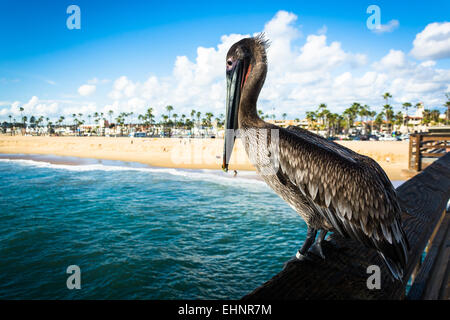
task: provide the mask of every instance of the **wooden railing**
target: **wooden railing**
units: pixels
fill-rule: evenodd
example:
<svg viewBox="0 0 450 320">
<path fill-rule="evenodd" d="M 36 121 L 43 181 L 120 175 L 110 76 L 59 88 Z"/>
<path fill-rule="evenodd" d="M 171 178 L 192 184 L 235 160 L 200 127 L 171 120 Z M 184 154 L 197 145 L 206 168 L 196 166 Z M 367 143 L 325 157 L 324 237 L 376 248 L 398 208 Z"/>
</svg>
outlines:
<svg viewBox="0 0 450 320">
<path fill-rule="evenodd" d="M 420 171 L 430 164 L 432 160 L 443 156 L 446 152 L 450 151 L 450 134 L 433 134 L 419 133 L 410 135 L 409 152 L 409 170 Z M 429 160 L 424 163 L 424 159 Z"/>
<path fill-rule="evenodd" d="M 369 249 L 355 241 L 343 238 L 333 234 L 322 245 L 326 260 L 308 252 L 305 259 L 301 261 L 292 259 L 286 263 L 284 269 L 263 285 L 244 297 L 245 300 L 264 299 L 405 299 L 420 299 L 443 298 L 448 295 L 447 288 L 449 249 L 449 213 L 445 210 L 450 197 L 450 153 L 447 153 L 414 177 L 396 188 L 403 209 L 402 224 L 410 243 L 411 249 L 408 254 L 408 262 L 403 281 L 393 281 L 389 272 L 375 250 Z M 381 289 L 369 289 L 367 285 L 369 275 L 367 271 L 370 265 L 379 266 L 381 271 Z M 415 278 L 408 296 L 406 296 L 406 285 L 414 272 Z M 421 257 L 428 244 L 428 254 L 421 265 Z"/>
</svg>

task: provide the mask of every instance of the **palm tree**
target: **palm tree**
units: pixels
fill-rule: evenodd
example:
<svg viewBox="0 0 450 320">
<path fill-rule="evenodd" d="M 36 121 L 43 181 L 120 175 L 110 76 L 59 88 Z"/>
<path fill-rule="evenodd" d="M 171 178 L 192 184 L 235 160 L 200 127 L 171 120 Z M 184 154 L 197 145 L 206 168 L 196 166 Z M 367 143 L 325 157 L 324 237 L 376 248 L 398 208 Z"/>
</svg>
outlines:
<svg viewBox="0 0 450 320">
<path fill-rule="evenodd" d="M 440 114 L 439 110 L 435 109 L 434 109 L 430 111 L 432 112 L 431 113 L 430 116 L 433 122 L 438 123 L 439 121 Z"/>
<path fill-rule="evenodd" d="M 167 110 L 169 114 L 168 116 L 170 119 L 171 115 L 171 111 L 173 111 L 173 106 L 169 105 L 167 107 L 166 105 L 166 110 Z"/>
<path fill-rule="evenodd" d="M 133 123 L 134 113 L 135 112 L 131 112 L 129 113 L 130 119 L 130 123 L 129 121 L 130 127 L 130 129 Z"/>
<path fill-rule="evenodd" d="M 382 123 L 383 123 L 383 112 L 381 112 L 377 114 L 375 119 L 374 122 L 376 126 L 377 126 L 379 131 L 380 131 Z"/>
<path fill-rule="evenodd" d="M 22 120 L 23 118 L 23 114 L 24 108 L 22 107 L 19 108 L 21 115 Z"/>
<path fill-rule="evenodd" d="M 36 123 L 36 119 L 35 116 L 32 115 L 30 118 L 30 125 L 32 128 L 34 124 L 35 127 Z"/>
<path fill-rule="evenodd" d="M 367 125 L 367 121 L 370 114 L 370 106 L 366 105 L 362 105 L 364 106 L 360 106 L 358 114 L 359 114 L 361 122 L 361 125 L 364 129 L 366 132 Z M 365 122 L 364 120 L 365 118 Z"/>
<path fill-rule="evenodd" d="M 392 106 L 388 104 L 387 104 L 383 106 L 384 113 L 388 127 L 388 131 L 391 132 L 391 120 L 392 120 L 394 116 L 394 112 Z"/>
<path fill-rule="evenodd" d="M 371 121 L 370 132 L 371 134 L 373 130 L 373 123 L 377 113 L 375 112 L 377 111 L 369 111 L 368 113 L 368 117 L 370 118 Z"/>
<path fill-rule="evenodd" d="M 219 119 L 218 126 L 223 127 L 224 125 L 224 119 L 225 117 L 223 113 L 222 112 L 219 116 Z"/>
<path fill-rule="evenodd" d="M 284 113 L 282 114 L 283 120 L 286 120 L 287 116 L 287 113 Z"/>
<path fill-rule="evenodd" d="M 176 128 L 178 127 L 177 122 L 178 114 L 174 113 L 172 117 L 174 118 L 175 129 Z"/>
<path fill-rule="evenodd" d="M 330 136 L 335 136 L 336 128 L 336 123 L 338 119 L 338 114 L 334 113 L 330 113 L 328 114 L 327 115 L 328 130 L 327 135 Z"/>
<path fill-rule="evenodd" d="M 24 108 L 22 107 L 19 108 L 21 114 L 21 118 L 23 123 L 23 127 L 25 127 L 25 122 L 24 118 L 25 119 L 23 115 Z M 22 132 L 23 134 L 23 131 Z"/>
<path fill-rule="evenodd" d="M 344 110 L 343 114 L 344 116 L 347 120 L 347 134 L 353 125 L 353 123 L 356 118 L 361 106 L 359 103 L 355 102 L 354 102 L 351 107 Z"/>
<path fill-rule="evenodd" d="M 382 95 L 382 96 L 385 101 L 385 104 L 388 104 L 388 99 L 393 97 L 392 96 L 389 92 L 387 92 Z"/>
<path fill-rule="evenodd" d="M 406 116 L 408 116 L 408 108 L 409 108 L 413 105 L 409 102 L 406 102 L 402 104 L 402 108 L 405 109 L 406 113 Z"/>
<path fill-rule="evenodd" d="M 154 117 L 153 112 L 153 108 L 149 107 L 147 110 L 146 114 L 144 115 L 144 119 L 148 119 L 148 120 L 150 124 L 151 125 L 152 125 Z"/>
<path fill-rule="evenodd" d="M 263 111 L 259 109 L 259 110 L 257 111 L 259 116 L 263 121 L 264 119 L 264 115 Z"/>
<path fill-rule="evenodd" d="M 306 114 L 306 118 L 308 121 L 308 129 L 312 128 L 311 127 L 311 125 L 314 121 L 315 122 L 317 116 L 315 112 L 313 111 L 307 111 Z"/>
<path fill-rule="evenodd" d="M 43 122 L 44 118 L 45 117 L 41 116 L 37 119 L 37 125 L 39 129 L 40 124 Z"/>
<path fill-rule="evenodd" d="M 403 113 L 400 111 L 399 111 L 395 114 L 394 119 L 394 124 L 398 126 L 401 126 L 403 124 L 404 120 Z"/>
<path fill-rule="evenodd" d="M 353 113 L 351 109 L 352 108 L 348 108 L 344 110 L 343 115 L 346 120 L 347 126 L 347 133 L 348 135 L 349 131 L 353 124 Z"/>
<path fill-rule="evenodd" d="M 206 113 L 205 113 L 207 125 L 210 126 L 211 126 L 212 119 L 214 115 L 212 114 L 214 113 L 208 112 Z"/>
<path fill-rule="evenodd" d="M 431 111 L 428 109 L 424 109 L 423 113 L 422 124 L 427 125 L 431 122 Z"/>
<path fill-rule="evenodd" d="M 112 122 L 112 119 L 114 112 L 113 110 L 109 110 L 108 113 L 110 121 L 110 126 Z"/>
<path fill-rule="evenodd" d="M 99 119 L 99 114 L 100 113 L 96 112 L 94 114 L 94 121 L 96 125 L 96 130 L 97 130 Z"/>
<path fill-rule="evenodd" d="M 138 121 L 139 125 L 143 126 L 142 125 L 142 123 L 145 118 L 145 116 L 141 114 L 139 114 L 138 117 Z"/>
<path fill-rule="evenodd" d="M 446 103 L 443 105 L 447 108 L 446 113 L 446 122 L 447 126 L 449 124 L 450 114 L 450 92 L 447 92 L 445 95 L 447 99 Z"/>
<path fill-rule="evenodd" d="M 327 109 L 327 105 L 323 103 L 321 103 L 318 107 L 318 108 L 316 112 L 317 117 L 321 119 L 322 125 L 325 126 L 325 121 L 327 113 L 327 110 L 329 114 L 329 111 Z"/>
<path fill-rule="evenodd" d="M 402 104 L 402 108 L 405 109 L 406 115 L 404 119 L 405 119 L 404 122 L 407 128 L 408 124 L 408 108 L 409 108 L 413 105 L 409 102 L 405 102 Z"/>
</svg>

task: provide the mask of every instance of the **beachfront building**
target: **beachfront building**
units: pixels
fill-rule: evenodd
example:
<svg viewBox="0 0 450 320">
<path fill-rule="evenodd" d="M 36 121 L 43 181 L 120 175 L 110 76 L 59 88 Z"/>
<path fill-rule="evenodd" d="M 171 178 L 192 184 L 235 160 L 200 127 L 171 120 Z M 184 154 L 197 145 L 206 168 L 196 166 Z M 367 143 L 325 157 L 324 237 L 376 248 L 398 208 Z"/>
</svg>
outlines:
<svg viewBox="0 0 450 320">
<path fill-rule="evenodd" d="M 298 119 L 292 120 L 271 120 L 267 119 L 266 122 L 276 125 L 280 127 L 286 128 L 289 126 L 296 126 L 301 127 L 306 129 L 308 127 L 308 123 L 307 119 L 301 119 L 303 120 Z"/>
<path fill-rule="evenodd" d="M 423 118 L 423 114 L 425 110 L 423 103 L 421 103 L 419 107 L 416 110 L 414 114 L 415 115 L 409 116 L 404 115 L 405 120 L 407 120 L 408 124 L 412 125 L 413 126 L 420 126 Z"/>
<path fill-rule="evenodd" d="M 414 115 L 408 115 L 404 114 L 404 120 L 402 124 L 394 126 L 396 130 L 402 133 L 415 132 L 427 132 L 429 127 L 432 123 L 424 123 L 424 115 L 426 111 L 424 104 L 420 103 L 415 111 Z M 446 114 L 439 114 L 439 119 L 438 123 L 434 123 L 434 125 L 439 125 L 439 122 L 442 122 L 441 126 L 445 124 Z"/>
</svg>

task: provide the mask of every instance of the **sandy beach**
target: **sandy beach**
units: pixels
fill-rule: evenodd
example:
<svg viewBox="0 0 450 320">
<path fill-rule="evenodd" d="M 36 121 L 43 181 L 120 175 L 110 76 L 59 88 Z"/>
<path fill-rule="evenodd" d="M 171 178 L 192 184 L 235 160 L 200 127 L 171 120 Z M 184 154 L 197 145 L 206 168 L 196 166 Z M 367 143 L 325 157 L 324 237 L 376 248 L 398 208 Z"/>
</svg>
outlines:
<svg viewBox="0 0 450 320">
<path fill-rule="evenodd" d="M 223 139 L 185 139 L 139 138 L 87 137 L 42 137 L 20 136 L 0 136 L 0 153 L 7 154 L 40 154 L 123 161 L 132 162 L 137 162 L 153 166 L 175 168 L 198 169 L 220 169 L 222 160 Z M 408 170 L 408 142 L 384 141 L 340 141 L 339 143 L 359 153 L 369 156 L 379 163 L 386 172 L 391 180 L 405 180 L 410 178 L 411 174 Z M 254 170 L 246 155 L 240 140 L 237 139 L 230 166 L 230 170 Z"/>
</svg>

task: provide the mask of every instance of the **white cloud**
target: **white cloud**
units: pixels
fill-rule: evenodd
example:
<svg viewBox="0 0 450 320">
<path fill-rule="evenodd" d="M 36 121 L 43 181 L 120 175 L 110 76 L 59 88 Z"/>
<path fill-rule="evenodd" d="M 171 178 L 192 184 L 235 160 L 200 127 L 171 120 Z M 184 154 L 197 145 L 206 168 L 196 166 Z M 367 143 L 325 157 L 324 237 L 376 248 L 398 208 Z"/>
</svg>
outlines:
<svg viewBox="0 0 450 320">
<path fill-rule="evenodd" d="M 315 109 L 319 103 L 325 102 L 333 112 L 341 112 L 353 102 L 358 101 L 379 109 L 383 103 L 381 96 L 387 90 L 394 95 L 393 101 L 423 101 L 430 104 L 439 103 L 450 80 L 449 70 L 435 69 L 435 63 L 431 61 L 421 64 L 409 61 L 404 51 L 392 49 L 378 61 L 368 64 L 368 57 L 362 53 L 346 51 L 342 43 L 335 41 L 330 42 L 325 34 L 325 27 L 314 34 L 307 35 L 300 46 L 297 44 L 302 38 L 296 15 L 285 11 L 280 11 L 265 25 L 263 30 L 271 43 L 268 53 L 268 74 L 258 104 L 263 111 L 280 115 L 285 112 L 290 116 L 302 116 L 306 110 Z M 174 105 L 176 113 L 189 115 L 191 109 L 219 114 L 224 112 L 225 91 L 224 64 L 226 53 L 233 43 L 249 35 L 230 34 L 222 36 L 218 45 L 210 48 L 199 47 L 194 60 L 182 55 L 176 58 L 171 76 L 166 78 L 152 76 L 144 82 L 134 81 L 124 76 L 115 80 L 109 96 L 114 100 L 114 106 L 123 111 L 127 110 L 142 114 L 150 105 L 158 116 L 166 112 L 165 105 Z M 395 28 L 396 22 L 387 24 Z"/>
<path fill-rule="evenodd" d="M 32 115 L 37 116 L 41 116 L 56 115 L 59 111 L 59 102 L 48 100 L 41 100 L 36 96 L 32 96 L 29 101 L 25 103 L 21 103 L 20 101 L 14 101 L 8 108 L 4 108 L 0 110 L 0 116 L 7 116 L 11 115 L 19 120 L 22 115 L 30 117 Z M 20 111 L 21 106 L 25 110 Z"/>
<path fill-rule="evenodd" d="M 423 62 L 420 64 L 420 66 L 425 67 L 434 67 L 436 64 L 436 62 L 432 60 L 428 60 Z"/>
<path fill-rule="evenodd" d="M 422 60 L 433 59 L 442 59 L 450 57 L 450 22 L 446 22 L 440 23 L 435 22 L 427 25 L 423 31 L 417 34 L 413 43 L 413 48 L 410 53 L 416 58 Z"/>
<path fill-rule="evenodd" d="M 346 49 L 345 44 L 338 41 L 329 41 L 324 27 L 315 34 L 310 34 L 303 37 L 295 14 L 280 10 L 271 20 L 266 23 L 263 30 L 271 43 L 268 53 L 268 74 L 258 102 L 258 108 L 267 113 L 275 113 L 279 116 L 286 112 L 289 117 L 302 117 L 306 111 L 316 109 L 319 103 L 326 103 L 332 112 L 341 112 L 356 101 L 366 104 L 379 111 L 383 102 L 381 95 L 387 91 L 394 95 L 392 102 L 398 105 L 406 101 L 413 103 L 420 101 L 431 107 L 443 105 L 444 93 L 450 89 L 450 70 L 437 68 L 434 56 L 421 63 L 410 60 L 404 51 L 392 49 L 387 51 L 385 56 L 376 61 L 369 61 L 368 57 L 360 52 L 351 52 Z M 173 113 L 189 115 L 192 109 L 203 112 L 213 112 L 216 116 L 225 112 L 225 74 L 224 70 L 226 53 L 234 42 L 251 35 L 235 34 L 221 36 L 217 45 L 213 47 L 198 47 L 195 58 L 191 59 L 186 56 L 179 56 L 175 59 L 171 74 L 165 77 L 151 76 L 144 80 L 138 81 L 124 75 L 110 82 L 95 78 L 88 81 L 84 86 L 97 86 L 104 82 L 109 90 L 103 104 L 86 101 L 42 101 L 35 97 L 31 98 L 26 104 L 29 108 L 28 112 L 40 112 L 52 115 L 62 114 L 102 112 L 106 115 L 109 110 L 114 110 L 114 117 L 121 112 L 132 112 L 136 115 L 145 113 L 147 107 L 152 107 L 156 116 L 167 113 L 165 107 L 171 104 L 175 109 Z M 15 102 L 6 108 L 0 107 L 0 116 L 12 112 L 17 115 L 19 102 Z"/>
<path fill-rule="evenodd" d="M 394 19 L 385 24 L 384 26 L 383 24 L 379 25 L 380 26 L 371 30 L 375 33 L 382 33 L 391 32 L 398 28 L 399 26 L 399 21 Z"/>
<path fill-rule="evenodd" d="M 379 62 L 374 63 L 375 68 L 382 69 L 380 70 L 391 69 L 397 69 L 404 68 L 407 64 L 406 58 L 404 53 L 400 50 L 397 50 L 391 49 L 387 55 L 382 58 Z"/>
<path fill-rule="evenodd" d="M 80 86 L 78 90 L 78 93 L 82 96 L 88 96 L 93 94 L 96 90 L 96 86 L 94 85 L 89 84 L 85 84 L 81 86 Z"/>
<path fill-rule="evenodd" d="M 108 79 L 101 79 L 101 80 L 95 77 L 94 78 L 87 81 L 87 83 L 91 85 L 95 85 L 108 83 L 111 81 Z"/>
</svg>

